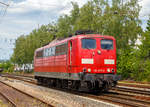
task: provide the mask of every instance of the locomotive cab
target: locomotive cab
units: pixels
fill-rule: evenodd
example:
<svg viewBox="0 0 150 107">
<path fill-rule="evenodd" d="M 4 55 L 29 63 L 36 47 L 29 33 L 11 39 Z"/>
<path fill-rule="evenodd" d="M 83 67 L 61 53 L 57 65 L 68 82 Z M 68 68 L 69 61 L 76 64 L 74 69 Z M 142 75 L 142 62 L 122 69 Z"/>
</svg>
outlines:
<svg viewBox="0 0 150 107">
<path fill-rule="evenodd" d="M 87 37 L 89 38 L 85 37 L 87 38 L 81 38 L 80 45 L 80 54 L 79 52 L 81 61 L 80 64 L 84 67 L 85 65 L 85 69 L 86 67 L 88 73 L 116 73 L 116 53 L 115 40 L 112 38 L 106 38 Z"/>
<path fill-rule="evenodd" d="M 79 40 L 79 56 L 80 54 L 79 60 L 81 77 L 82 80 L 87 82 L 90 87 L 90 89 L 97 88 L 97 89 L 102 88 L 103 88 L 106 90 L 107 90 L 113 86 L 115 86 L 117 83 L 118 77 L 116 74 L 116 42 L 114 38 L 109 36 L 105 36 L 101 37 L 100 35 L 88 35 L 81 37 Z"/>
</svg>

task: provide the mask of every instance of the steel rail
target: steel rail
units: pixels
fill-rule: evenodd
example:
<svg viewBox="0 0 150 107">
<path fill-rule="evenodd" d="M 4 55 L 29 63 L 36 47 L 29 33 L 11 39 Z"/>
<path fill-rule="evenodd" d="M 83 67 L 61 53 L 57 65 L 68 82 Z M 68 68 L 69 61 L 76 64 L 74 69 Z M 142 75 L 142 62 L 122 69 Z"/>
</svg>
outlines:
<svg viewBox="0 0 150 107">
<path fill-rule="evenodd" d="M 5 83 L 5 82 L 0 81 L 2 83 L 14 89 L 15 90 L 19 91 L 19 92 L 24 94 L 34 99 L 36 99 L 41 102 L 49 106 L 50 107 L 54 107 L 52 105 L 47 102 L 44 101 L 39 98 L 33 96 L 27 93 L 16 88 L 10 85 Z"/>
<path fill-rule="evenodd" d="M 118 83 L 118 86 L 125 86 L 138 88 L 145 88 L 150 89 L 150 85 L 138 84 L 132 84 L 128 83 L 130 84 L 126 83 Z"/>
<path fill-rule="evenodd" d="M 126 92 L 134 93 L 139 94 L 150 95 L 150 91 L 143 90 L 133 89 L 126 88 L 120 87 L 114 87 L 116 88 L 112 88 L 112 90 L 116 90 Z"/>
<path fill-rule="evenodd" d="M 121 94 L 119 93 L 118 95 L 112 94 L 103 95 L 106 96 L 115 98 L 124 99 L 122 100 L 127 100 L 140 103 L 145 105 L 146 104 L 150 106 L 150 101 L 145 100 L 141 99 L 137 99 L 135 98 L 139 96 L 132 96 L 125 94 Z"/>
<path fill-rule="evenodd" d="M 24 76 L 20 76 L 8 75 L 2 75 L 2 77 L 6 77 L 20 80 L 24 81 L 29 83 L 36 84 L 36 80 L 35 79 L 27 78 L 21 78 Z"/>
<path fill-rule="evenodd" d="M 107 101 L 118 104 L 119 105 L 126 106 L 139 107 L 148 107 L 150 106 L 146 106 L 143 104 L 141 104 L 137 102 L 135 102 L 128 100 L 118 98 L 114 97 L 116 98 L 109 96 L 105 96 L 103 95 L 102 97 L 98 97 L 95 99 L 99 99 L 109 102 Z M 93 97 L 92 96 L 92 98 L 93 98 Z"/>
<path fill-rule="evenodd" d="M 13 107 L 17 107 L 16 103 L 6 96 L 6 95 L 1 92 L 0 91 L 1 96 L 3 96 L 7 101 L 13 105 Z"/>
<path fill-rule="evenodd" d="M 31 78 L 35 79 L 34 78 L 34 76 L 24 75 L 25 74 L 22 75 L 18 74 L 14 74 L 4 73 L 0 73 L 3 75 L 11 75 L 24 77 Z"/>
</svg>

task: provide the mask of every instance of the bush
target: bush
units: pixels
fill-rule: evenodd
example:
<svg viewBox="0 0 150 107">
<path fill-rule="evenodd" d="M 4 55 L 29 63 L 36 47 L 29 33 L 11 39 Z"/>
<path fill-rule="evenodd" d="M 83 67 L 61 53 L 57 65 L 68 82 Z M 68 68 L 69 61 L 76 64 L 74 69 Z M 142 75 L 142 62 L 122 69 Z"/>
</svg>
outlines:
<svg viewBox="0 0 150 107">
<path fill-rule="evenodd" d="M 137 50 L 133 49 L 128 49 L 126 50 L 121 50 L 119 55 L 118 56 L 117 63 L 117 67 L 118 75 L 119 73 L 122 77 L 122 79 L 132 79 L 136 80 L 136 75 L 137 77 L 139 69 L 140 65 L 139 67 L 139 62 L 137 54 Z"/>
<path fill-rule="evenodd" d="M 3 72 L 13 72 L 14 70 L 14 66 L 11 62 L 7 61 L 6 62 L 2 62 L 0 65 L 0 68 L 4 69 L 3 70 Z"/>
</svg>

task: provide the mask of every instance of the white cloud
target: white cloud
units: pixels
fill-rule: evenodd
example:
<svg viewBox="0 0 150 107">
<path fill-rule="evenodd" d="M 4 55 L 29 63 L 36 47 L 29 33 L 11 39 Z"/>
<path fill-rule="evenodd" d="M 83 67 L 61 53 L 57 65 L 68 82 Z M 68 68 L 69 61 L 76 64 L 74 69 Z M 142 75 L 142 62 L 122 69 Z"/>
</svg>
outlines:
<svg viewBox="0 0 150 107">
<path fill-rule="evenodd" d="M 4 23 L 0 24 L 0 25 L 1 32 L 6 32 L 6 30 L 8 34 L 6 35 L 10 35 L 13 33 L 11 32 L 16 32 L 17 35 L 19 33 L 22 34 L 21 32 L 27 32 L 24 34 L 27 34 L 37 27 L 38 25 L 47 24 L 51 22 L 52 21 L 57 20 L 58 17 L 63 14 L 68 14 L 72 8 L 71 3 L 71 1 L 76 2 L 81 6 L 88 1 L 86 0 L 80 0 L 82 1 L 76 0 L 23 0 L 25 1 L 15 2 L 11 1 L 10 6 L 7 11 L 7 17 L 6 15 L 3 21 L 2 22 Z M 19 32 L 18 30 L 19 27 Z"/>
<path fill-rule="evenodd" d="M 64 2 L 67 0 L 62 1 L 64 0 L 27 0 L 22 2 L 16 3 L 13 2 L 12 5 L 8 11 L 8 12 L 13 13 L 24 13 L 34 11 L 49 11 L 54 9 L 58 9 L 63 7 L 65 8 L 67 2 Z"/>
<path fill-rule="evenodd" d="M 56 10 L 54 11 L 58 10 L 67 12 L 71 10 L 71 2 L 76 2 L 78 3 L 80 7 L 88 1 L 89 0 L 80 0 L 82 1 L 76 0 L 25 0 L 27 1 L 17 2 L 19 3 L 13 2 L 12 1 L 10 8 L 8 9 L 8 13 L 16 13 L 14 14 L 18 13 L 16 14 L 21 13 L 25 13 L 35 11 L 47 11 Z M 64 12 L 59 12 L 62 13 Z"/>
<path fill-rule="evenodd" d="M 140 18 L 142 21 L 142 27 L 145 31 L 145 29 L 147 25 L 147 21 L 149 17 L 150 13 L 150 0 L 141 0 L 139 3 L 140 6 L 142 6 L 142 8 L 140 12 Z"/>
<path fill-rule="evenodd" d="M 72 9 L 71 2 L 71 1 L 76 2 L 78 3 L 80 7 L 85 3 L 87 2 L 87 0 L 0 0 L 0 1 L 4 2 L 7 1 L 7 3 L 9 3 L 8 1 L 11 1 L 9 8 L 7 9 L 7 13 L 4 18 L 3 16 L 2 18 L 5 8 L 5 6 L 0 6 L 0 43 L 2 40 L 1 38 L 5 38 L 9 39 L 13 38 L 13 39 L 23 34 L 28 34 L 34 29 L 43 24 L 47 24 L 53 21 L 56 21 L 60 15 L 65 14 L 69 14 L 70 10 Z M 5 51 L 4 46 L 1 45 L 0 48 L 2 48 L 3 49 L 3 53 L 0 53 L 0 59 L 7 58 L 7 60 L 10 56 L 11 55 L 6 55 L 6 53 L 12 54 L 12 49 L 6 49 Z M 9 45 L 5 44 L 4 43 L 5 47 L 10 47 Z M 2 12 L 3 10 L 3 14 Z"/>
<path fill-rule="evenodd" d="M 139 2 L 140 6 L 142 6 L 141 12 L 140 15 L 143 16 L 148 16 L 149 13 L 150 15 L 150 0 L 142 0 Z"/>
<path fill-rule="evenodd" d="M 21 13 L 25 13 L 37 10 L 38 11 L 45 10 L 49 10 L 54 7 L 54 5 L 52 2 L 51 6 L 47 3 L 43 1 L 40 2 L 40 0 L 27 0 L 22 2 L 16 3 L 13 2 L 12 5 L 8 11 L 8 12 L 13 13 L 18 13 L 16 14 Z M 42 4 L 45 3 L 44 5 Z"/>
</svg>

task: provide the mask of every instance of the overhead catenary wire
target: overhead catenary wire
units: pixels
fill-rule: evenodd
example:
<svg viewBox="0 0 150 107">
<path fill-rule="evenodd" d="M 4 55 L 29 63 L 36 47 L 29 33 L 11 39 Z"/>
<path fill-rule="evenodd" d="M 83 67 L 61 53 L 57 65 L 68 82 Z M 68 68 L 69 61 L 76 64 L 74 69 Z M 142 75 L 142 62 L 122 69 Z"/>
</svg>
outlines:
<svg viewBox="0 0 150 107">
<path fill-rule="evenodd" d="M 13 48 L 13 46 L 11 46 L 11 45 L 13 41 L 9 42 L 9 41 L 4 41 L 4 42 L 2 41 L 2 38 L 0 39 L 1 42 L 0 42 L 1 44 L 0 44 L 0 52 L 1 52 L 1 57 L 0 57 L 0 60 L 5 60 L 9 58 L 7 56 L 10 56 L 9 54 L 11 53 L 11 52 L 8 53 L 7 51 L 8 51 L 8 49 L 12 49 Z M 0 7 L 2 8 L 0 9 L 0 25 L 3 22 L 3 19 L 4 19 L 5 15 L 6 15 L 8 7 L 10 6 L 10 2 L 11 0 L 10 1 L 8 0 L 8 2 L 7 3 L 5 2 L 5 3 L 4 2 L 0 1 Z M 8 47 L 3 47 L 4 44 L 8 44 Z M 5 43 L 3 44 L 3 43 Z"/>
<path fill-rule="evenodd" d="M 6 3 L 0 1 L 0 5 L 1 3 L 0 7 L 2 4 L 4 7 L 3 6 L 0 12 L 1 16 L 0 23 L 1 24 L 3 19 L 7 12 L 8 7 L 10 6 L 10 2 Z"/>
<path fill-rule="evenodd" d="M 2 14 L 2 19 L 0 20 L 0 24 L 1 24 L 3 19 L 7 12 L 7 8 L 8 8 L 7 6 L 4 10 L 4 12 Z"/>
</svg>

